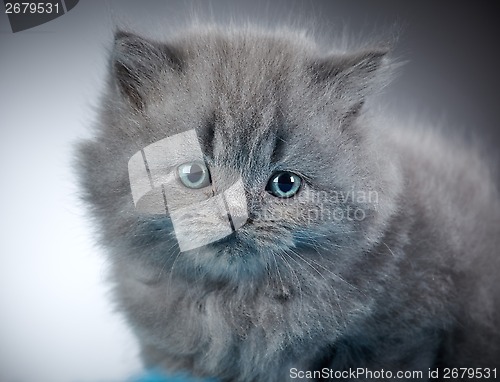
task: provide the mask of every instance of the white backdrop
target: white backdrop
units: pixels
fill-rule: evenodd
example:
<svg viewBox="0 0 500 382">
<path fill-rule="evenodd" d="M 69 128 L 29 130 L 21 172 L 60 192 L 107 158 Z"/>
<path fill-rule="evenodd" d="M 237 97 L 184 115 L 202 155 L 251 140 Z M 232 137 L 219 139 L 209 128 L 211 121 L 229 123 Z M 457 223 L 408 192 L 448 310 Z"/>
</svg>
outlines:
<svg viewBox="0 0 500 382">
<path fill-rule="evenodd" d="M 81 2 L 68 14 L 36 28 L 14 34 L 10 31 L 5 14 L 1 15 L 0 124 L 0 171 L 1 175 L 0 212 L 0 382 L 15 382 L 119 381 L 139 369 L 136 345 L 119 315 L 113 314 L 108 298 L 104 257 L 93 243 L 90 230 L 77 197 L 77 188 L 71 168 L 72 144 L 78 137 L 88 136 L 87 127 L 93 119 L 92 108 L 101 88 L 106 66 L 106 46 L 111 37 L 111 29 L 104 3 Z"/>
</svg>

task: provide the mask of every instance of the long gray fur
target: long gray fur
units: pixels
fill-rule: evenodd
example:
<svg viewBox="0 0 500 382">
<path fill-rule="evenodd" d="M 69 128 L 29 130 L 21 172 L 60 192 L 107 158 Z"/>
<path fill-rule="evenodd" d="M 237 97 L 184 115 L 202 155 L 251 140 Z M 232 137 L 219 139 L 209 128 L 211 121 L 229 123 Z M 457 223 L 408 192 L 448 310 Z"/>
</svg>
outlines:
<svg viewBox="0 0 500 382">
<path fill-rule="evenodd" d="M 252 26 L 237 28 L 194 26 L 166 42 L 156 42 L 123 31 L 116 34 L 109 75 L 93 139 L 79 144 L 77 164 L 85 199 L 92 212 L 100 240 L 109 253 L 116 300 L 138 337 L 146 366 L 160 365 L 169 371 L 186 370 L 197 376 L 216 377 L 222 381 L 287 381 L 292 367 L 301 370 L 368 368 L 372 370 L 422 370 L 426 381 L 428 367 L 500 367 L 500 281 L 500 198 L 489 170 L 476 151 L 429 128 L 401 127 L 395 123 L 383 124 L 365 103 L 388 83 L 393 66 L 385 47 L 365 47 L 353 53 L 326 52 L 304 33 L 286 29 L 268 31 Z M 154 141 L 194 128 L 210 169 L 221 169 L 220 182 L 224 182 L 224 167 L 237 172 L 244 181 L 250 220 L 230 238 L 181 254 L 168 216 L 146 216 L 135 211 L 126 167 L 131 155 Z M 303 186 L 294 199 L 278 199 L 264 190 L 270 175 L 282 168 L 304 176 Z M 366 213 L 364 220 L 325 219 L 322 213 L 336 209 L 344 211 L 357 207 Z M 333 200 L 328 195 L 372 190 L 377 196 L 376 202 L 359 200 Z"/>
</svg>

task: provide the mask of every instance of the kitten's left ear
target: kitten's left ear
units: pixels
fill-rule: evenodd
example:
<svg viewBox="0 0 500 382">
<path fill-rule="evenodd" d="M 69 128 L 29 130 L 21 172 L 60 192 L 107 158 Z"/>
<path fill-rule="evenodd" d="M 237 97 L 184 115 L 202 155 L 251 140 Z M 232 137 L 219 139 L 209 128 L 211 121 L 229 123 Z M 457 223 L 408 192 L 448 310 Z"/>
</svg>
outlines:
<svg viewBox="0 0 500 382">
<path fill-rule="evenodd" d="M 365 50 L 347 55 L 334 55 L 315 60 L 310 64 L 309 68 L 312 74 L 313 81 L 316 85 L 330 89 L 331 95 L 340 101 L 342 111 L 348 115 L 356 114 L 364 103 L 366 97 L 373 92 L 383 87 L 387 81 L 387 74 L 389 67 L 389 62 L 386 56 L 389 51 L 388 47 L 371 50 Z"/>
</svg>

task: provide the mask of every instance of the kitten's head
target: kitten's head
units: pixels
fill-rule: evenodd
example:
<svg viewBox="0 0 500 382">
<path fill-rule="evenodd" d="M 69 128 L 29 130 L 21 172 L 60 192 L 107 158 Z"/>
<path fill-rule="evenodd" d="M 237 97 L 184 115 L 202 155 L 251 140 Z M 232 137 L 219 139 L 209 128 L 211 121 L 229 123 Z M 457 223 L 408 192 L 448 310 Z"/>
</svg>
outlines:
<svg viewBox="0 0 500 382">
<path fill-rule="evenodd" d="M 157 42 L 124 32 L 116 33 L 110 68 L 109 86 L 105 95 L 96 137 L 80 146 L 83 187 L 101 228 L 101 239 L 118 259 L 128 258 L 158 271 L 155 277 L 172 272 L 183 277 L 240 282 L 246 278 L 255 279 L 275 274 L 286 275 L 295 267 L 307 267 L 309 257 L 326 256 L 337 270 L 347 267 L 378 241 L 392 209 L 396 188 L 392 168 L 385 163 L 374 131 L 363 108 L 366 98 L 385 84 L 389 65 L 385 49 L 363 49 L 351 54 L 325 53 L 309 38 L 292 31 L 266 32 L 252 28 L 224 31 L 213 28 L 197 28 L 167 42 Z"/>
</svg>

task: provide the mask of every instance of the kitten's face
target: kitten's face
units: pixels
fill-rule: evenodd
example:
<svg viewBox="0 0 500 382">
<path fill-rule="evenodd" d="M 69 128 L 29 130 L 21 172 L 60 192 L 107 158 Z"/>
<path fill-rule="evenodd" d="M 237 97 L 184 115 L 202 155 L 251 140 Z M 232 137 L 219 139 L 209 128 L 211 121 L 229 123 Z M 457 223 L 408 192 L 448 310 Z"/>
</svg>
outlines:
<svg viewBox="0 0 500 382">
<path fill-rule="evenodd" d="M 100 148 L 85 151 L 101 168 L 92 195 L 98 211 L 105 215 L 106 234 L 118 249 L 140 258 L 163 272 L 171 271 L 185 276 L 240 281 L 245 277 L 260 278 L 271 272 L 290 273 L 290 268 L 306 267 L 313 257 L 327 255 L 338 271 L 348 266 L 378 233 L 380 185 L 375 180 L 375 164 L 369 162 L 370 141 L 358 120 L 360 108 L 371 86 L 383 56 L 382 52 L 364 52 L 354 56 L 322 58 L 313 47 L 286 39 L 241 34 L 230 37 L 214 34 L 191 36 L 168 45 L 153 43 L 133 35 L 118 34 L 115 46 L 109 104 L 105 109 Z M 130 173 L 130 158 L 146 159 L 155 143 L 159 159 L 154 165 L 168 180 L 157 182 L 156 197 L 167 205 L 168 212 L 148 213 L 133 204 L 134 178 Z M 184 144 L 176 144 L 178 137 L 183 137 Z"/>
</svg>

